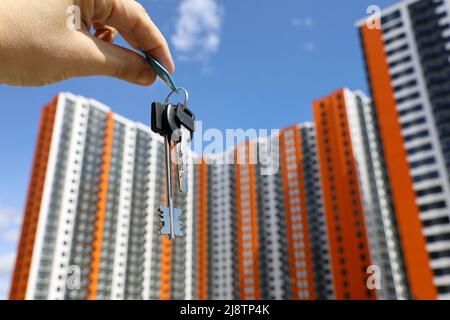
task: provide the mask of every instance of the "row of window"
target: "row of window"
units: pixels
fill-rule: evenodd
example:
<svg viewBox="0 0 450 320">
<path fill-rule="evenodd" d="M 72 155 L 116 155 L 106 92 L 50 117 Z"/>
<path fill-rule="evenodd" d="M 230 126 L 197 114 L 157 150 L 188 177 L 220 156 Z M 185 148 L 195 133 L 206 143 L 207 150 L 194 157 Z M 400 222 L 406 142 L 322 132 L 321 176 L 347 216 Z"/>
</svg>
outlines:
<svg viewBox="0 0 450 320">
<path fill-rule="evenodd" d="M 338 251 L 340 264 L 342 265 L 341 273 L 342 279 L 342 287 L 347 291 L 349 287 L 349 283 L 346 277 L 347 275 L 347 271 L 345 267 L 346 261 L 344 252 L 343 241 L 342 228 L 340 223 L 341 219 L 339 212 L 339 208 L 337 204 L 338 199 L 337 197 L 333 174 L 334 169 L 332 164 L 329 131 L 327 130 L 326 113 L 322 112 L 322 120 L 324 139 L 323 137 L 328 166 L 329 178 L 331 183 L 330 187 L 331 191 L 332 208 L 335 213 L 334 220 L 334 226 L 336 234 L 336 241 L 338 244 Z M 359 207 L 359 202 L 357 190 L 351 186 L 355 184 L 355 181 L 350 177 L 354 175 L 353 168 L 353 163 L 351 160 L 352 156 L 349 142 L 347 138 L 347 126 L 345 119 L 344 107 L 342 104 L 338 104 L 339 115 L 341 119 L 341 126 L 342 143 L 344 147 L 344 153 L 348 167 L 347 173 L 349 177 L 348 181 L 350 185 L 350 192 L 352 196 L 352 203 L 355 208 L 354 213 L 356 234 L 359 240 L 357 244 L 359 251 L 359 257 L 362 263 L 367 262 L 367 257 L 365 253 L 366 248 L 364 241 L 364 235 L 358 209 Z M 344 291 L 344 298 L 349 299 L 351 298 L 350 292 Z M 373 292 L 368 291 L 366 296 L 370 297 Z M 337 95 L 338 100 L 342 99 L 341 95 Z M 321 107 L 322 108 L 326 107 L 322 102 Z"/>
<path fill-rule="evenodd" d="M 417 99 L 420 97 L 420 93 L 419 92 L 415 92 L 408 95 L 401 97 L 397 98 L 397 100 L 396 100 L 398 105 L 409 101 Z M 415 86 L 416 82 L 414 81 L 412 81 L 407 84 L 411 87 L 411 83 L 414 83 Z"/>
<path fill-rule="evenodd" d="M 424 152 L 432 150 L 432 145 L 429 143 L 422 145 L 408 149 L 407 151 L 408 155 L 412 155 L 416 154 L 420 152 Z"/>
<path fill-rule="evenodd" d="M 419 117 L 410 121 L 405 122 L 401 124 L 402 128 L 403 129 L 407 129 L 411 127 L 412 127 L 427 123 L 426 122 L 426 118 L 424 117 Z"/>
<path fill-rule="evenodd" d="M 417 80 L 414 79 L 398 85 L 394 87 L 394 91 L 398 92 L 399 91 L 417 86 Z M 397 103 L 400 103 L 404 102 L 408 100 L 406 97 L 403 97 L 399 99 L 398 98 Z M 408 99 L 413 99 L 418 97 L 411 97 Z"/>
<path fill-rule="evenodd" d="M 406 136 L 404 138 L 405 142 L 409 142 L 414 140 L 424 138 L 429 136 L 429 132 L 426 128 L 425 130 L 418 131 L 408 135 L 404 135 Z"/>
<path fill-rule="evenodd" d="M 422 182 L 427 180 L 431 180 L 439 178 L 439 173 L 436 171 L 431 171 L 433 172 L 424 173 L 426 174 L 418 175 L 413 177 L 413 181 L 416 183 Z"/>
</svg>

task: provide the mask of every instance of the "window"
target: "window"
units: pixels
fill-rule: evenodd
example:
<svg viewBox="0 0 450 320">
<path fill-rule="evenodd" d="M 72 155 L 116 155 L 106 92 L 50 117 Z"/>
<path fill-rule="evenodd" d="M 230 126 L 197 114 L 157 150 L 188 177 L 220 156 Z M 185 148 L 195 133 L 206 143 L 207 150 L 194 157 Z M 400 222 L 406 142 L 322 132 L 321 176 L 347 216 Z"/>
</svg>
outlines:
<svg viewBox="0 0 450 320">
<path fill-rule="evenodd" d="M 435 158 L 434 157 L 430 157 L 422 160 L 411 162 L 411 168 L 416 168 L 427 165 L 435 164 L 436 162 Z"/>
<path fill-rule="evenodd" d="M 412 134 L 408 135 L 407 134 L 404 138 L 406 143 L 407 142 L 413 141 L 413 140 L 422 138 L 430 136 L 429 135 L 429 131 L 427 130 L 421 130 L 423 131 L 416 132 Z"/>
<path fill-rule="evenodd" d="M 429 211 L 435 209 L 439 209 L 446 208 L 446 202 L 444 201 L 438 201 L 440 202 L 429 203 L 431 204 L 426 204 L 419 206 L 421 212 L 424 212 Z"/>
<path fill-rule="evenodd" d="M 397 48 L 389 50 L 388 52 L 387 50 L 387 55 L 389 56 L 393 55 L 397 53 L 399 53 L 408 49 L 409 48 L 408 44 L 405 44 Z"/>
<path fill-rule="evenodd" d="M 397 99 L 397 104 L 399 104 L 412 100 L 416 99 L 420 97 L 420 94 L 418 92 L 414 92 L 416 93 L 413 93 Z"/>
<path fill-rule="evenodd" d="M 422 117 L 403 123 L 402 126 L 403 129 L 407 129 L 414 126 L 422 124 L 424 124 L 426 121 L 425 117 Z"/>
<path fill-rule="evenodd" d="M 414 87 L 417 85 L 417 81 L 416 80 L 412 80 L 405 83 L 395 86 L 394 89 L 396 91 L 398 91 L 409 88 Z M 401 103 L 399 100 L 398 103 Z M 418 93 L 417 94 L 418 96 Z"/>
<path fill-rule="evenodd" d="M 396 41 L 406 38 L 406 34 L 405 33 L 402 33 L 398 34 L 398 35 L 385 40 L 385 44 L 386 46 L 390 44 L 395 42 Z"/>
<path fill-rule="evenodd" d="M 440 241 L 446 241 L 450 240 L 450 234 L 448 233 L 444 234 L 428 236 L 427 235 L 426 239 L 428 243 L 432 243 Z"/>
<path fill-rule="evenodd" d="M 385 34 L 389 33 L 389 32 L 402 27 L 404 23 L 400 22 L 398 23 L 397 23 L 392 26 L 387 28 L 383 28 L 383 33 Z"/>
<path fill-rule="evenodd" d="M 436 186 L 431 188 L 419 190 L 416 193 L 418 197 L 420 197 L 428 195 L 441 193 L 443 190 L 441 186 Z"/>
<path fill-rule="evenodd" d="M 450 250 L 444 250 L 446 251 L 431 252 L 430 255 L 431 259 L 448 258 L 450 257 Z"/>
<path fill-rule="evenodd" d="M 412 148 L 408 150 L 407 151 L 408 155 L 412 155 L 418 153 L 418 152 L 422 152 L 432 150 L 432 145 L 428 143 L 428 144 L 421 145 L 417 147 Z"/>
<path fill-rule="evenodd" d="M 395 80 L 403 76 L 405 76 L 413 73 L 414 72 L 414 68 L 412 67 L 409 68 L 403 71 L 401 71 L 392 75 L 392 79 Z"/>
<path fill-rule="evenodd" d="M 425 227 L 429 227 L 438 225 L 442 225 L 449 224 L 450 222 L 450 221 L 449 217 L 445 216 L 447 217 L 442 217 L 434 219 L 429 220 L 425 220 L 423 223 L 423 224 Z"/>
<path fill-rule="evenodd" d="M 439 268 L 441 269 L 436 269 L 433 271 L 435 276 L 439 276 L 450 275 L 450 268 Z"/>
<path fill-rule="evenodd" d="M 433 171 L 435 172 L 430 172 L 425 174 L 416 176 L 413 178 L 414 182 L 420 182 L 432 179 L 435 179 L 439 177 L 439 175 L 437 171 Z"/>
<path fill-rule="evenodd" d="M 396 19 L 401 17 L 401 14 L 399 10 L 395 11 L 394 12 L 384 16 L 381 19 L 381 23 L 384 24 L 388 23 L 388 22 Z"/>
</svg>

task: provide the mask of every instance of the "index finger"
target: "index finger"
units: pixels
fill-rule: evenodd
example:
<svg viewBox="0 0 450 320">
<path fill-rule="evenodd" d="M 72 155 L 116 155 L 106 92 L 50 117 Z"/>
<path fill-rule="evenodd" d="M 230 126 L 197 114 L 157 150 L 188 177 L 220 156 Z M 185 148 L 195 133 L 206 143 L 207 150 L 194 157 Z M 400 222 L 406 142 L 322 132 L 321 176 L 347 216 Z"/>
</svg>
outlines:
<svg viewBox="0 0 450 320">
<path fill-rule="evenodd" d="M 94 0 L 93 22 L 97 22 L 106 25 L 114 27 L 121 33 L 128 42 L 137 49 L 141 48 L 157 60 L 172 73 L 174 72 L 174 63 L 166 40 L 160 31 L 151 19 L 142 5 L 134 0 Z"/>
</svg>

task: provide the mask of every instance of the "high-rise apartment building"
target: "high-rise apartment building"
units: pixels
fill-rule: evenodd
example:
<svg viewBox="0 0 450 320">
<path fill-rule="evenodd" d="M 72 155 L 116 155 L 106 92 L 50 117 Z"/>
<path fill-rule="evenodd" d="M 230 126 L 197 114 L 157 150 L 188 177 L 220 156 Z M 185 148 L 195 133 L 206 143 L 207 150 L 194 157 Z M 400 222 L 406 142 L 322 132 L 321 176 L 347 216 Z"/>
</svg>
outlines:
<svg viewBox="0 0 450 320">
<path fill-rule="evenodd" d="M 370 87 L 375 107 L 375 113 L 379 128 L 387 175 L 389 183 L 393 209 L 395 213 L 406 273 L 406 279 L 410 289 L 410 297 L 419 299 L 450 298 L 450 189 L 449 184 L 450 154 L 450 55 L 448 41 L 450 33 L 450 0 L 405 0 L 382 11 L 381 16 L 381 28 L 374 28 L 363 20 L 358 23 Z"/>
<path fill-rule="evenodd" d="M 160 235 L 157 207 L 165 201 L 165 175 L 163 141 L 146 126 L 129 121 L 97 102 L 68 94 L 61 94 L 44 109 L 11 293 L 11 299 L 333 299 L 396 299 L 410 297 L 394 210 L 376 116 L 370 100 L 361 93 L 343 89 L 314 102 L 315 122 L 291 126 L 270 137 L 247 141 L 223 153 L 202 158 L 190 152 L 193 163 L 188 164 L 189 192 L 183 195 L 176 190 L 174 197 L 176 207 L 182 209 L 185 235 L 172 241 Z M 371 264 L 379 267 L 380 287 L 367 287 Z"/>
<path fill-rule="evenodd" d="M 156 208 L 165 201 L 164 158 L 162 139 L 145 126 L 125 119 L 98 102 L 69 94 L 61 94 L 44 108 L 14 275 L 10 295 L 11 299 L 324 299 L 334 298 L 334 291 L 317 152 L 315 130 L 312 124 L 294 125 L 271 137 L 247 142 L 222 154 L 200 159 L 190 152 L 190 157 L 200 160 L 188 165 L 190 193 L 174 193 L 175 205 L 183 210 L 185 236 L 172 241 L 158 234 L 159 220 Z M 266 174 L 272 163 L 276 164 L 274 172 Z M 258 161 L 263 156 L 267 161 Z"/>
<path fill-rule="evenodd" d="M 330 240 L 330 252 L 337 299 L 364 298 L 374 298 L 373 291 L 368 290 L 364 280 L 367 275 L 367 269 L 371 264 L 371 258 L 369 254 L 368 241 L 360 188 L 356 168 L 354 152 L 348 122 L 347 100 L 343 90 L 333 95 L 314 102 L 314 114 L 317 131 L 318 149 L 327 228 Z"/>
<path fill-rule="evenodd" d="M 379 133 L 371 102 L 362 92 L 353 92 L 344 88 L 314 102 L 314 116 L 317 129 L 319 158 L 321 165 L 321 174 L 327 225 L 331 244 L 332 269 L 338 298 L 376 298 L 373 291 L 367 289 L 367 284 L 354 276 L 359 274 L 363 280 L 367 276 L 368 268 L 375 266 L 378 273 L 380 287 L 376 292 L 379 299 L 403 299 L 408 297 L 408 289 L 405 282 L 401 249 L 399 242 L 395 217 L 391 207 L 389 188 L 383 162 L 383 155 L 379 139 Z"/>
<path fill-rule="evenodd" d="M 97 102 L 68 94 L 61 94 L 44 109 L 39 135 L 17 258 L 10 295 L 11 299 L 187 299 L 201 297 L 204 293 L 206 243 L 204 239 L 205 225 L 201 217 L 194 217 L 194 207 L 200 207 L 200 213 L 205 211 L 196 191 L 185 195 L 175 193 L 175 204 L 185 212 L 184 219 L 186 236 L 170 241 L 158 235 L 159 221 L 155 208 L 164 201 L 164 153 L 162 140 L 146 126 L 132 122 L 112 113 L 109 108 Z M 200 190 L 205 182 L 203 170 L 194 173 L 194 167 L 190 166 L 190 188 Z"/>
<path fill-rule="evenodd" d="M 285 220 L 285 231 L 287 238 L 290 277 L 291 281 L 291 298 L 296 299 L 326 299 L 333 296 L 333 290 L 331 284 L 331 273 L 328 247 L 329 243 L 325 226 L 325 218 L 320 185 L 319 166 L 316 149 L 316 139 L 314 127 L 310 124 L 294 126 L 280 131 L 280 161 Z"/>
<path fill-rule="evenodd" d="M 380 268 L 379 278 L 381 287 L 377 292 L 380 299 L 409 299 L 409 290 L 406 283 L 404 265 L 395 215 L 392 207 L 392 203 L 385 165 L 383 152 L 381 146 L 378 126 L 372 102 L 365 95 L 358 91 L 354 92 L 344 89 L 341 93 L 344 98 L 348 119 L 349 133 L 355 158 L 369 243 L 370 254 L 374 265 Z"/>
<path fill-rule="evenodd" d="M 441 299 L 450 299 L 450 44 L 450 0 L 405 0 L 381 12 L 380 27 L 362 20 L 358 24 L 372 99 L 360 92 L 341 89 L 313 102 L 314 122 L 291 126 L 268 138 L 249 140 L 220 154 L 202 157 L 189 152 L 188 176 L 189 192 L 184 195 L 175 190 L 175 206 L 183 210 L 184 236 L 172 241 L 161 235 L 157 207 L 165 201 L 164 141 L 146 126 L 123 118 L 98 102 L 69 94 L 60 94 L 43 111 L 10 295 L 11 299 Z"/>
<path fill-rule="evenodd" d="M 210 158 L 208 168 L 210 186 L 208 190 L 209 198 L 210 262 L 210 299 L 324 299 L 333 298 L 333 288 L 328 255 L 328 242 L 325 227 L 320 185 L 314 125 L 310 124 L 303 124 L 284 129 L 277 135 L 270 138 L 244 143 L 229 151 L 223 156 Z M 267 168 L 276 163 L 276 170 L 270 174 L 265 174 Z M 271 160 L 261 162 L 261 158 Z"/>
</svg>

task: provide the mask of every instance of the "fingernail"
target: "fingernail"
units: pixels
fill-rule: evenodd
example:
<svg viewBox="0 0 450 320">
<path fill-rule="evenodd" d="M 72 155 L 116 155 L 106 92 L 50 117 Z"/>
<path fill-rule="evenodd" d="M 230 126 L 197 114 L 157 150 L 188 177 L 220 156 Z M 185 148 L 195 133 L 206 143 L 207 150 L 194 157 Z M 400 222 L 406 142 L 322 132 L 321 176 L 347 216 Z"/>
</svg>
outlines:
<svg viewBox="0 0 450 320">
<path fill-rule="evenodd" d="M 174 70 L 174 68 L 173 64 L 170 59 L 164 56 L 163 56 L 158 59 L 158 60 L 169 73 L 173 74 Z"/>
<path fill-rule="evenodd" d="M 138 82 L 142 85 L 149 85 L 153 83 L 155 79 L 155 75 L 150 70 L 146 69 L 139 75 Z"/>
</svg>

